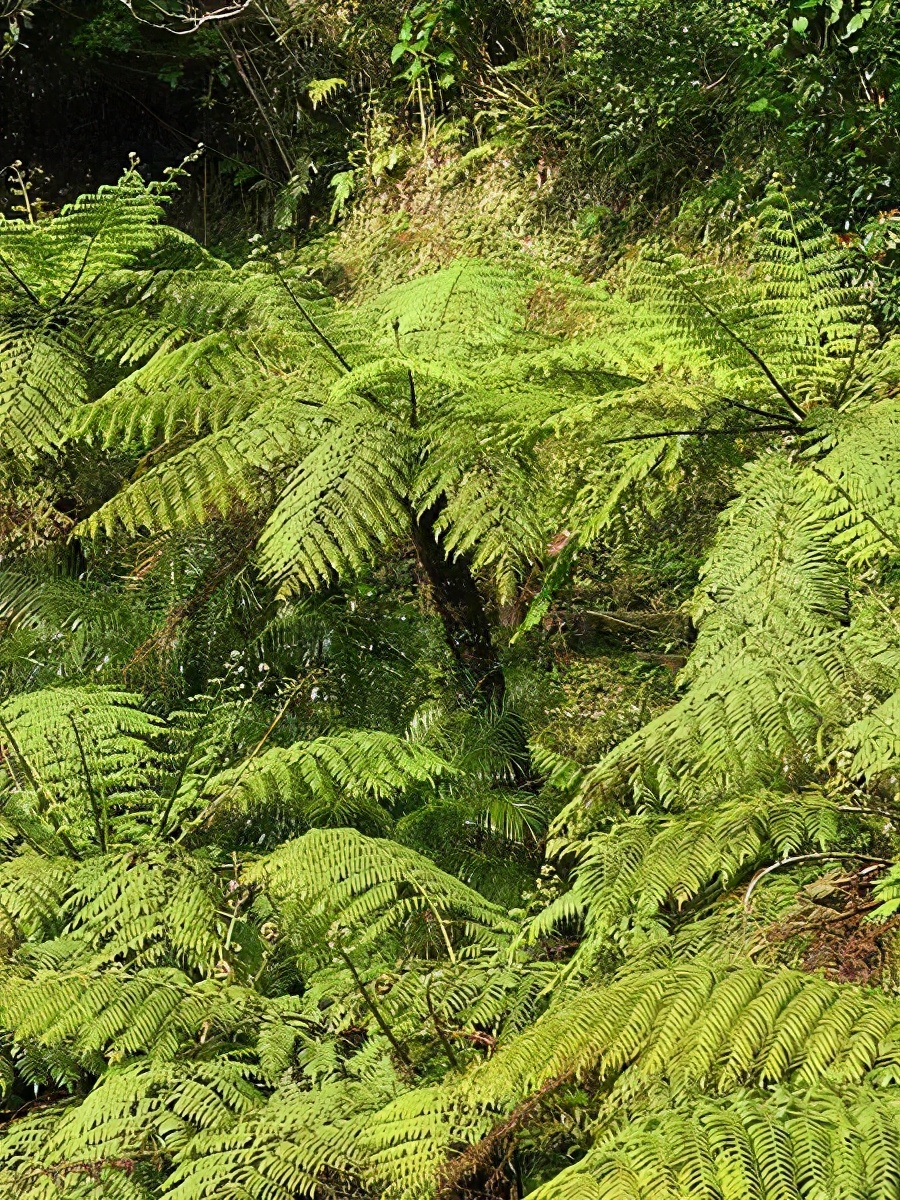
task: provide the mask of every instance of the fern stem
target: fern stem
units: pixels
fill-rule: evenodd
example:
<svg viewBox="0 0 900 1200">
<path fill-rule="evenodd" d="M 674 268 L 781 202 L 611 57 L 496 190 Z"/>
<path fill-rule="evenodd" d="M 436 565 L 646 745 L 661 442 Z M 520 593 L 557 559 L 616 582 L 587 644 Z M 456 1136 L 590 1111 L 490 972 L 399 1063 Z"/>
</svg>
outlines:
<svg viewBox="0 0 900 1200">
<path fill-rule="evenodd" d="M 105 805 L 102 812 L 97 799 L 79 730 L 73 716 L 70 713 L 69 718 L 73 731 L 83 771 L 99 845 L 102 853 L 107 853 L 107 830 Z"/>
<path fill-rule="evenodd" d="M 726 332 L 750 357 L 757 365 L 787 405 L 797 424 L 801 424 L 805 420 L 806 414 L 796 403 L 774 374 L 760 354 L 755 350 L 734 330 L 727 323 L 716 310 L 705 301 L 695 290 L 676 274 L 673 277 L 676 283 L 684 289 L 718 326 Z"/>
<path fill-rule="evenodd" d="M 0 264 L 20 287 L 24 290 L 29 299 L 38 307 L 40 307 L 40 302 L 37 296 L 28 285 L 16 272 L 2 255 L 0 255 Z"/>
<path fill-rule="evenodd" d="M 767 432 L 791 432 L 796 426 L 781 424 L 760 425 L 734 429 L 673 429 L 629 435 L 610 439 L 606 439 L 598 444 L 603 445 L 619 444 L 667 437 L 682 436 L 695 436 L 699 437 L 722 436 L 735 437 L 750 433 Z"/>
<path fill-rule="evenodd" d="M 289 297 L 301 315 L 316 335 L 335 357 L 347 373 L 352 373 L 352 368 L 340 351 L 315 321 L 298 299 L 285 279 L 276 268 L 275 274 L 287 293 Z"/>
<path fill-rule="evenodd" d="M 408 368 L 409 395 L 410 401 L 410 423 L 411 429 L 418 430 L 418 418 L 417 397 L 414 379 L 411 369 Z"/>
<path fill-rule="evenodd" d="M 451 963 L 456 964 L 456 957 L 445 924 L 441 918 L 435 904 L 423 887 L 417 883 L 413 883 L 413 887 L 422 897 L 428 907 L 440 929 Z"/>
<path fill-rule="evenodd" d="M 241 779 L 283 717 L 293 698 L 293 693 L 289 693 L 288 697 L 250 754 L 243 762 L 235 778 L 229 788 L 210 802 L 193 821 L 188 823 L 177 841 L 181 842 L 188 832 L 209 821 L 218 807 L 234 793 Z"/>
<path fill-rule="evenodd" d="M 72 297 L 81 279 L 86 268 L 95 242 L 103 228 L 101 224 L 101 227 L 93 233 L 89 239 L 81 264 L 70 286 L 55 306 L 55 308 L 62 308 Z M 96 276 L 88 286 L 88 290 L 96 281 Z"/>
<path fill-rule="evenodd" d="M 459 1070 L 459 1064 L 452 1046 L 441 1023 L 438 1018 L 433 1006 L 431 994 L 431 978 L 426 981 L 425 992 L 426 1005 L 438 1037 L 454 1070 Z"/>
<path fill-rule="evenodd" d="M 726 404 L 732 407 L 754 415 L 760 416 L 774 420 L 778 419 L 779 414 L 754 406 L 745 404 L 728 397 L 721 397 L 722 401 Z"/>
<path fill-rule="evenodd" d="M 260 98 L 244 67 L 242 60 L 220 26 L 217 31 L 232 61 L 239 76 L 255 104 L 286 168 L 289 180 L 295 169 L 271 121 L 267 110 Z"/>
<path fill-rule="evenodd" d="M 365 1003 L 375 1019 L 377 1024 L 392 1046 L 400 1059 L 407 1067 L 412 1068 L 412 1064 L 407 1054 L 393 1033 L 374 1001 L 370 996 L 361 978 L 348 955 L 340 945 L 336 944 L 338 952 L 348 968 Z"/>
</svg>

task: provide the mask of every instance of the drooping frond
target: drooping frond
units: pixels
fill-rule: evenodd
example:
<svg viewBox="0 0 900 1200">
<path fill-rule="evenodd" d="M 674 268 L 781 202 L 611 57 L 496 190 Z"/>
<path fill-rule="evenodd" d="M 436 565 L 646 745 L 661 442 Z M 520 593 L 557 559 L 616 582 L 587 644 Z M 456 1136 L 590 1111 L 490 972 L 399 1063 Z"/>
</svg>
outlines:
<svg viewBox="0 0 900 1200">
<path fill-rule="evenodd" d="M 56 687 L 16 695 L 0 707 L 0 739 L 4 746 L 4 766 L 15 786 L 39 790 L 70 786 L 73 779 L 83 774 L 85 764 L 101 771 L 108 794 L 144 783 L 151 754 L 147 743 L 161 728 L 160 720 L 141 708 L 141 696 L 111 687 Z"/>
<path fill-rule="evenodd" d="M 328 1080 L 307 1090 L 290 1083 L 274 1094 L 263 1108 L 244 1118 L 228 1133 L 198 1138 L 187 1148 L 165 1190 L 166 1200 L 208 1200 L 228 1196 L 256 1200 L 293 1196 L 314 1197 L 327 1177 L 349 1182 L 364 1169 L 357 1143 L 372 1113 L 403 1088 L 383 1057 L 376 1065 L 376 1070 L 344 1080 Z"/>
<path fill-rule="evenodd" d="M 700 780 L 737 779 L 757 771 L 779 774 L 792 759 L 820 753 L 826 736 L 842 737 L 841 728 L 861 711 L 869 686 L 890 690 L 897 666 L 889 656 L 873 656 L 865 632 L 847 624 L 846 598 L 847 576 L 829 535 L 826 516 L 801 472 L 776 455 L 759 460 L 748 473 L 742 493 L 728 510 L 704 570 L 693 608 L 701 631 L 683 677 L 690 686 L 684 698 L 618 746 L 586 779 L 586 796 L 619 788 L 642 767 Z"/>
<path fill-rule="evenodd" d="M 1 267 L 4 291 L 18 290 L 37 304 L 48 306 L 75 294 L 79 287 L 94 283 L 107 272 L 119 271 L 134 264 L 140 255 L 152 249 L 159 241 L 158 225 L 163 213 L 163 200 L 167 185 L 145 185 L 137 171 L 127 171 L 116 185 L 103 185 L 96 192 L 82 195 L 50 221 L 31 223 L 21 220 L 3 220 L 0 224 L 0 247 L 5 265 Z"/>
<path fill-rule="evenodd" d="M 210 868 L 197 858 L 172 852 L 132 851 L 107 857 L 95 857 L 72 877 L 63 910 L 68 930 L 91 950 L 94 963 L 132 962 L 144 965 L 171 962 L 209 974 L 223 954 L 224 928 L 219 914 L 222 906 L 221 887 Z"/>
<path fill-rule="evenodd" d="M 558 921 L 583 918 L 590 947 L 596 949 L 618 936 L 627 920 L 637 923 L 658 919 L 671 920 L 682 907 L 704 895 L 708 902 L 733 888 L 759 864 L 778 860 L 806 849 L 817 852 L 838 844 L 841 826 L 834 802 L 816 794 L 778 796 L 762 790 L 746 798 L 725 798 L 720 802 L 674 814 L 644 813 L 623 818 L 606 832 L 592 834 L 581 844 L 572 890 L 544 909 L 532 923 L 530 934 L 535 938 L 551 930 Z"/>
<path fill-rule="evenodd" d="M 250 504 L 259 496 L 259 482 L 265 472 L 276 472 L 290 461 L 302 435 L 304 412 L 300 407 L 277 400 L 254 411 L 251 419 L 236 422 L 204 437 L 139 476 L 90 516 L 84 524 L 85 533 L 96 534 L 102 529 L 111 537 L 119 524 L 131 533 L 166 531 L 203 523 L 216 513 L 226 513 L 238 499 Z"/>
<path fill-rule="evenodd" d="M 135 970 L 101 970 L 88 961 L 75 968 L 57 962 L 27 974 L 19 970 L 5 970 L 0 986 L 3 998 L 3 1026 L 18 1046 L 27 1047 L 31 1042 L 42 1048 L 67 1050 L 80 1065 L 97 1073 L 105 1061 L 114 1062 L 130 1056 L 149 1056 L 161 1061 L 171 1060 L 187 1047 L 221 1039 L 228 1043 L 247 1029 L 258 1029 L 270 1006 L 260 994 L 217 977 L 196 981 L 175 967 L 151 967 Z"/>
<path fill-rule="evenodd" d="M 383 831 L 390 818 L 381 803 L 417 784 L 431 785 L 439 777 L 453 772 L 448 763 L 432 750 L 386 732 L 353 730 L 281 747 L 271 747 L 241 765 L 213 777 L 203 789 L 210 817 L 234 820 L 236 815 L 264 818 L 269 822 L 279 814 L 279 826 L 293 831 L 320 825 L 345 825 L 351 820 L 374 824 L 378 831 Z"/>
<path fill-rule="evenodd" d="M 771 631 L 779 640 L 800 642 L 834 630 L 846 620 L 847 578 L 834 550 L 822 509 L 803 477 L 780 454 L 762 457 L 748 468 L 739 496 L 727 509 L 702 572 L 692 616 L 701 629 L 696 650 L 692 653 L 689 676 L 696 677 L 716 663 L 719 654 L 734 655 L 736 645 L 752 631 Z"/>
<path fill-rule="evenodd" d="M 254 867 L 249 877 L 264 886 L 278 903 L 286 907 L 298 929 L 298 939 L 303 939 L 303 929 L 325 931 L 334 923 L 351 931 L 360 943 L 374 942 L 419 916 L 434 929 L 435 945 L 453 955 L 453 946 L 464 930 L 470 939 L 495 940 L 515 928 L 501 909 L 415 851 L 391 841 L 365 837 L 351 829 L 316 829 L 293 841 L 287 842 Z"/>
<path fill-rule="evenodd" d="M 50 938 L 61 932 L 63 921 L 61 911 L 63 898 L 69 886 L 76 865 L 69 857 L 50 858 L 27 849 L 25 852 L 0 864 L 0 945 L 5 952 L 21 941 L 29 939 Z"/>
<path fill-rule="evenodd" d="M 32 223 L 0 219 L 0 435 L 5 446 L 21 456 L 59 449 L 71 418 L 88 396 L 88 357 L 82 334 L 90 306 L 85 298 L 94 288 L 102 295 L 157 242 L 163 188 L 145 185 L 138 174 L 131 170 L 117 184 L 80 197 L 51 220 Z"/>
<path fill-rule="evenodd" d="M 789 1080 L 802 1089 L 822 1081 L 856 1083 L 897 1061 L 896 1032 L 900 1011 L 893 1000 L 786 970 L 775 974 L 751 967 L 722 972 L 700 964 L 665 971 L 627 974 L 609 986 L 580 991 L 558 1001 L 530 1027 L 483 1064 L 441 1087 L 420 1088 L 393 1102 L 372 1120 L 365 1134 L 371 1171 L 391 1194 L 413 1196 L 429 1188 L 463 1145 L 472 1145 L 518 1110 L 526 1121 L 540 1099 L 578 1080 L 591 1079 L 593 1087 L 612 1087 L 622 1101 L 643 1095 L 647 1087 L 665 1085 L 673 1101 L 695 1097 L 697 1089 L 722 1094 L 750 1084 L 772 1085 Z"/>
<path fill-rule="evenodd" d="M 60 1107 L 48 1123 L 43 1113 L 21 1117 L 6 1131 L 0 1151 L 0 1182 L 9 1194 L 28 1200 L 43 1200 L 62 1193 L 77 1198 L 102 1196 L 117 1200 L 147 1200 L 158 1195 L 163 1176 L 159 1168 L 161 1155 L 177 1153 L 197 1137 L 227 1130 L 258 1107 L 262 1098 L 246 1077 L 244 1065 L 223 1057 L 211 1063 L 145 1064 L 109 1070 L 83 1100 Z"/>
<path fill-rule="evenodd" d="M 815 440 L 809 451 L 811 462 L 805 473 L 810 490 L 817 497 L 836 551 L 852 566 L 860 566 L 873 561 L 900 556 L 900 461 L 897 448 L 900 431 L 900 412 L 894 399 L 883 399 L 839 415 L 823 410 L 813 428 Z"/>
<path fill-rule="evenodd" d="M 622 1130 L 604 1136 L 579 1164 L 567 1169 L 532 1193 L 536 1200 L 682 1200 L 702 1195 L 727 1200 L 750 1196 L 778 1196 L 788 1200 L 808 1200 L 822 1196 L 866 1196 L 886 1198 L 894 1194 L 898 1185 L 896 1158 L 900 1141 L 900 1093 L 895 1089 L 861 1089 L 844 1096 L 821 1087 L 806 1095 L 738 1093 L 722 1100 L 702 1100 L 693 1109 L 667 1110 L 643 1117 Z"/>
<path fill-rule="evenodd" d="M 302 583 L 312 588 L 358 569 L 371 560 L 377 548 L 403 532 L 409 520 L 405 504 L 410 448 L 394 428 L 374 423 L 371 413 L 343 412 L 335 422 L 325 420 L 320 438 L 286 482 L 285 489 L 264 530 L 260 542 L 261 569 L 289 592 Z"/>
<path fill-rule="evenodd" d="M 16 453 L 23 455 L 56 450 L 63 439 L 73 413 L 87 398 L 87 362 L 77 339 L 65 328 L 55 328 L 52 316 L 27 312 L 5 316 L 0 308 L 0 429 L 5 445 Z"/>
</svg>

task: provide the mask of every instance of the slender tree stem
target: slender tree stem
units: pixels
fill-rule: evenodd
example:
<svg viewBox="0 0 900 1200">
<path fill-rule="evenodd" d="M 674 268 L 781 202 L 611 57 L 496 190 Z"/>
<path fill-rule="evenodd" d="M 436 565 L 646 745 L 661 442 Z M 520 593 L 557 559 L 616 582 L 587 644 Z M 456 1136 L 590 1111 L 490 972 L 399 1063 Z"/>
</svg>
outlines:
<svg viewBox="0 0 900 1200">
<path fill-rule="evenodd" d="M 434 1009 L 431 994 L 431 980 L 426 981 L 425 992 L 426 1004 L 437 1035 L 443 1046 L 451 1065 L 454 1070 L 459 1070 L 459 1063 L 452 1046 Z"/>
<path fill-rule="evenodd" d="M 337 945 L 338 952 L 348 968 L 363 999 L 376 1021 L 379 1027 L 384 1034 L 403 1063 L 408 1067 L 412 1067 L 408 1055 L 395 1036 L 372 998 L 350 958 L 341 946 Z"/>
</svg>

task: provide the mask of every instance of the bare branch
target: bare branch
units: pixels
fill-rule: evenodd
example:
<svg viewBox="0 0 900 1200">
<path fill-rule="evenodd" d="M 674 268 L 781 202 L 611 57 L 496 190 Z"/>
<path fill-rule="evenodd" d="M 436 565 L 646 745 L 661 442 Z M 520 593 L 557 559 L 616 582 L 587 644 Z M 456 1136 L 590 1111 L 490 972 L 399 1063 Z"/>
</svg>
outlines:
<svg viewBox="0 0 900 1200">
<path fill-rule="evenodd" d="M 231 20 L 241 15 L 251 7 L 253 0 L 236 0 L 232 3 L 226 3 L 223 7 L 210 10 L 192 0 L 187 0 L 182 14 L 173 13 L 153 0 L 148 0 L 150 6 L 167 19 L 159 22 L 147 19 L 136 12 L 134 0 L 121 0 L 134 19 L 141 24 L 179 36 L 192 34 L 205 25 Z M 180 26 L 171 24 L 173 20 L 180 23 Z"/>
</svg>

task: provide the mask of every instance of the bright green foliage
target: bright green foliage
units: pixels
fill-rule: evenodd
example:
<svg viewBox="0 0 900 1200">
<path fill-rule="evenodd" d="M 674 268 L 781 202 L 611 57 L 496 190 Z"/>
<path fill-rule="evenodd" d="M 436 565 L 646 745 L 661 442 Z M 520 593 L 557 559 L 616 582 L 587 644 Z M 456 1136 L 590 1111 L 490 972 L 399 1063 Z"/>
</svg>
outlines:
<svg viewBox="0 0 900 1200">
<path fill-rule="evenodd" d="M 3 229 L 21 305 L 77 305 L 66 322 L 67 408 L 39 373 L 24 391 L 9 478 L 17 506 L 0 586 L 0 1078 L 9 1119 L 0 1136 L 0 1192 L 33 1200 L 103 1196 L 125 1200 L 486 1197 L 887 1198 L 897 1190 L 900 1021 L 894 942 L 900 645 L 895 574 L 900 534 L 893 337 L 876 326 L 866 282 L 812 214 L 773 186 L 748 237 L 747 262 L 712 263 L 645 247 L 609 289 L 466 258 L 358 302 L 334 300 L 295 264 L 271 255 L 234 268 L 160 225 L 160 195 L 131 176 L 93 200 L 56 219 Z M 563 721 L 598 722 L 605 703 L 637 711 L 600 762 L 582 761 Z M 582 714 L 566 711 L 566 663 L 599 658 L 620 693 Z M 658 662 L 683 668 L 639 713 L 633 683 Z M 32 345 L 4 308 L 5 346 Z M 604 631 L 585 654 L 576 639 L 592 617 Z M 85 255 L 94 283 L 65 295 Z M 491 694 L 479 692 L 478 670 L 496 671 Z M 61 521 L 28 525 L 45 503 Z"/>
<path fill-rule="evenodd" d="M 725 1198 L 775 1194 L 786 1197 L 870 1195 L 885 1198 L 896 1191 L 897 1089 L 882 1092 L 865 1089 L 843 1096 L 823 1088 L 801 1097 L 780 1091 L 764 1096 L 739 1092 L 723 1101 L 703 1101 L 689 1112 L 672 1110 L 633 1123 L 628 1130 L 607 1135 L 577 1168 L 571 1168 L 533 1193 L 537 1199 L 653 1196 L 678 1198 L 706 1194 Z"/>
<path fill-rule="evenodd" d="M 3 321 L 0 339 L 0 429 L 6 450 L 22 455 L 55 448 L 63 438 L 74 412 L 90 395 L 88 347 L 92 347 L 105 358 L 129 361 L 156 347 L 167 334 L 137 322 L 105 321 L 104 307 L 123 300 L 140 275 L 141 258 L 149 267 L 151 255 L 164 260 L 167 246 L 183 244 L 176 234 L 159 226 L 165 188 L 145 187 L 137 172 L 131 172 L 117 185 L 80 198 L 51 222 L 0 221 L 0 312 Z"/>
</svg>

